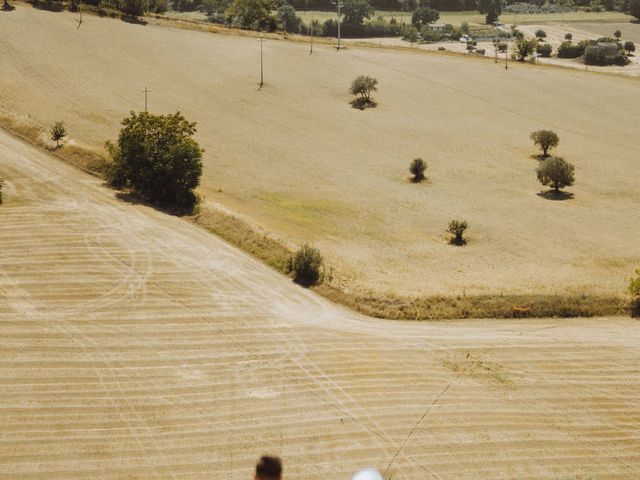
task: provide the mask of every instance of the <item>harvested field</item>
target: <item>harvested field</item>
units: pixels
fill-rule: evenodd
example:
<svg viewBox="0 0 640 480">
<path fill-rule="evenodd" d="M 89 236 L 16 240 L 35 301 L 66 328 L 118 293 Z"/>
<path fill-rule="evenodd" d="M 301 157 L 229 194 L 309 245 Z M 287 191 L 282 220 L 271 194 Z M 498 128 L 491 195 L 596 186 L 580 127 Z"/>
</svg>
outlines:
<svg viewBox="0 0 640 480">
<path fill-rule="evenodd" d="M 371 465 L 387 470 L 396 479 L 594 479 L 636 479 L 640 474 L 640 439 L 638 435 L 640 384 L 640 330 L 636 321 L 620 318 L 508 321 L 483 320 L 418 323 L 379 321 L 352 315 L 320 299 L 190 223 L 143 206 L 123 203 L 97 180 L 0 132 L 0 175 L 6 178 L 5 203 L 0 210 L 0 480 L 251 478 L 253 462 L 267 450 L 285 458 L 285 478 L 348 478 L 355 469 Z"/>
<path fill-rule="evenodd" d="M 640 237 L 638 177 L 636 137 L 640 116 L 636 80 L 518 64 L 507 71 L 488 60 L 354 48 L 339 53 L 319 45 L 311 56 L 306 45 L 270 40 L 265 43 L 265 88 L 258 92 L 259 50 L 256 39 L 126 23 L 89 16 L 78 31 L 74 14 L 44 12 L 20 6 L 13 13 L 0 15 L 0 102 L 8 111 L 28 113 L 43 126 L 64 118 L 73 142 L 95 148 L 117 135 L 119 122 L 130 110 L 144 107 L 144 85 L 151 87 L 150 108 L 155 114 L 179 110 L 199 125 L 198 139 L 206 150 L 202 192 L 206 205 L 221 204 L 270 232 L 296 244 L 313 241 L 347 281 L 348 287 L 415 295 L 534 294 L 622 294 L 633 269 L 640 264 L 640 246 L 631 240 Z M 576 164 L 577 182 L 570 200 L 555 203 L 540 196 L 529 133 L 540 128 L 554 128 L 562 138 L 557 153 Z M 362 112 L 350 108 L 347 90 L 353 77 L 363 73 L 379 78 L 378 109 Z M 446 225 L 453 217 L 469 221 L 469 245 L 458 249 L 447 244 Z M 406 180 L 408 163 L 419 156 L 429 163 L 427 184 L 415 185 Z"/>
</svg>

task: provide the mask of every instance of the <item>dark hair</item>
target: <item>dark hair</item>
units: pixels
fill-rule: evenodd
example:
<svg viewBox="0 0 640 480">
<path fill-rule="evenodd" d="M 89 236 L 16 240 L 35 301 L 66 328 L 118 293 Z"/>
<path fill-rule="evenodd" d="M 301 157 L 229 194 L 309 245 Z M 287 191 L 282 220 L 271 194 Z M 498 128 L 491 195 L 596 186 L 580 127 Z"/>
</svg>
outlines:
<svg viewBox="0 0 640 480">
<path fill-rule="evenodd" d="M 282 466 L 280 458 L 273 456 L 262 456 L 256 466 L 256 477 L 261 480 L 278 480 L 281 478 L 282 470 Z"/>
</svg>

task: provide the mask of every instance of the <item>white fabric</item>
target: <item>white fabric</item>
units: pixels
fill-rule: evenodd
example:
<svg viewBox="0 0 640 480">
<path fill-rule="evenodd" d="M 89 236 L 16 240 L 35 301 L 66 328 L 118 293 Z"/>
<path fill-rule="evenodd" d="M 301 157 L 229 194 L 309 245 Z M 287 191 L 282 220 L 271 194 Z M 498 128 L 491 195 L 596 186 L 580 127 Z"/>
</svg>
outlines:
<svg viewBox="0 0 640 480">
<path fill-rule="evenodd" d="M 352 478 L 352 480 L 384 480 L 382 476 L 379 471 L 373 468 L 367 468 L 356 473 Z"/>
</svg>

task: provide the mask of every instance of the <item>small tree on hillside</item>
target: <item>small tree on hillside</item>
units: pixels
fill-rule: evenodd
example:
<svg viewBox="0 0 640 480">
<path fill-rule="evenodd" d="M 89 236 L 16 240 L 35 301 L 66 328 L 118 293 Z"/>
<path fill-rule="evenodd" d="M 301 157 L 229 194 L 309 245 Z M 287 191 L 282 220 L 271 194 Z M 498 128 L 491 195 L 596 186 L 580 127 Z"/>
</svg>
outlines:
<svg viewBox="0 0 640 480">
<path fill-rule="evenodd" d="M 575 180 L 574 173 L 574 166 L 563 159 L 559 157 L 551 157 L 541 164 L 537 171 L 537 177 L 541 184 L 552 188 L 556 194 L 564 187 L 573 185 Z"/>
<path fill-rule="evenodd" d="M 530 137 L 533 141 L 535 145 L 541 148 L 543 153 L 543 157 L 548 157 L 548 151 L 558 146 L 559 142 L 559 138 L 556 133 L 550 130 L 540 130 L 531 133 Z"/>
<path fill-rule="evenodd" d="M 192 137 L 196 133 L 195 123 L 188 122 L 179 112 L 167 115 L 153 115 L 147 112 L 136 113 L 131 111 L 131 115 L 123 120 L 117 144 L 107 143 L 107 147 L 113 159 L 113 167 L 109 174 L 110 182 L 117 186 L 129 186 L 145 199 L 162 206 L 178 208 L 182 211 L 190 211 L 197 202 L 197 198 L 193 190 L 198 186 L 202 172 L 202 150 Z"/>
<path fill-rule="evenodd" d="M 464 233 L 468 227 L 467 221 L 452 220 L 449 224 L 447 231 L 454 236 L 449 243 L 460 246 L 464 245 L 467 243 L 463 236 Z"/>
<path fill-rule="evenodd" d="M 420 158 L 415 158 L 411 163 L 409 167 L 410 172 L 413 176 L 413 181 L 417 183 L 421 182 L 425 177 L 424 173 L 427 167 L 426 163 Z"/>
<path fill-rule="evenodd" d="M 14 7 L 8 3 L 8 0 L 3 0 L 3 3 L 2 10 L 6 11 L 10 11 L 14 10 L 15 7 Z"/>
<path fill-rule="evenodd" d="M 572 33 L 566 33 L 564 37 L 566 39 L 564 40 L 568 40 L 571 41 L 572 39 Z"/>
<path fill-rule="evenodd" d="M 536 38 L 540 41 L 544 41 L 542 40 L 547 36 L 545 31 L 541 29 L 538 29 L 535 33 Z"/>
<path fill-rule="evenodd" d="M 621 38 L 622 34 L 622 33 L 619 29 L 614 32 L 614 37 L 619 40 Z"/>
<path fill-rule="evenodd" d="M 290 260 L 289 269 L 294 275 L 293 280 L 300 285 L 307 287 L 315 285 L 321 282 L 322 278 L 323 258 L 319 250 L 306 244 L 300 248 Z"/>
<path fill-rule="evenodd" d="M 437 10 L 427 7 L 419 7 L 412 13 L 412 24 L 418 29 L 435 22 L 439 19 L 439 13 Z"/>
<path fill-rule="evenodd" d="M 628 289 L 629 293 L 631 296 L 631 317 L 640 317 L 640 269 L 637 269 L 635 273 L 636 273 L 636 277 L 631 279 Z"/>
<path fill-rule="evenodd" d="M 353 80 L 350 90 L 351 94 L 360 96 L 358 98 L 352 101 L 352 105 L 356 108 L 363 109 L 369 107 L 373 107 L 377 104 L 371 99 L 371 94 L 373 91 L 377 91 L 378 80 L 372 77 L 361 75 Z"/>
<path fill-rule="evenodd" d="M 630 41 L 626 41 L 624 44 L 624 48 L 627 52 L 628 55 L 631 55 L 635 50 L 635 46 L 634 42 Z"/>
<path fill-rule="evenodd" d="M 63 121 L 56 121 L 52 126 L 50 130 L 50 139 L 56 142 L 56 148 L 60 148 L 60 142 L 63 138 L 67 136 L 66 128 Z"/>
</svg>

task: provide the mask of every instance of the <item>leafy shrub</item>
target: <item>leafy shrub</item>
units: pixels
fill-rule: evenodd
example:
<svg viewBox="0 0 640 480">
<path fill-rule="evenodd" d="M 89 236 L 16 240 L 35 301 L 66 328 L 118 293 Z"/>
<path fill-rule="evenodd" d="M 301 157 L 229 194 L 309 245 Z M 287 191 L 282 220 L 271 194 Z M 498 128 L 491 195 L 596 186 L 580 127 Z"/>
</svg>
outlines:
<svg viewBox="0 0 640 480">
<path fill-rule="evenodd" d="M 572 40 L 572 33 L 568 32 L 570 33 L 566 33 L 564 37 L 565 39 L 566 40 L 570 40 L 568 41 Z"/>
<path fill-rule="evenodd" d="M 577 58 L 583 56 L 585 51 L 585 47 L 582 43 L 574 44 L 569 40 L 563 42 L 558 48 L 558 52 L 557 54 L 558 58 Z"/>
<path fill-rule="evenodd" d="M 443 46 L 439 46 L 441 47 L 438 47 L 438 51 L 444 51 L 447 49 Z"/>
<path fill-rule="evenodd" d="M 289 270 L 293 273 L 293 280 L 300 285 L 307 287 L 321 283 L 322 278 L 323 258 L 320 252 L 317 248 L 305 244 L 300 248 L 290 260 Z"/>
<path fill-rule="evenodd" d="M 448 243 L 460 246 L 467 243 L 463 236 L 464 233 L 468 227 L 467 221 L 452 220 L 449 224 L 447 232 L 455 236 Z"/>
<path fill-rule="evenodd" d="M 636 273 L 636 277 L 631 279 L 628 289 L 628 291 L 631 296 L 631 317 L 640 317 L 640 269 L 637 269 L 635 273 Z"/>
<path fill-rule="evenodd" d="M 606 51 L 603 47 L 595 46 L 589 46 L 585 49 L 584 58 L 584 63 L 587 65 L 601 66 L 605 66 L 609 64 L 609 62 L 607 58 Z"/>
<path fill-rule="evenodd" d="M 420 158 L 415 158 L 411 163 L 409 167 L 410 172 L 413 176 L 413 181 L 417 183 L 421 182 L 425 177 L 424 173 L 428 165 Z"/>
<path fill-rule="evenodd" d="M 640 20 L 640 0 L 631 0 L 629 3 L 629 13 L 633 16 L 638 20 Z"/>
<path fill-rule="evenodd" d="M 541 29 L 538 29 L 535 33 L 536 38 L 541 41 L 547 36 L 545 31 Z"/>
<path fill-rule="evenodd" d="M 542 149 L 544 158 L 548 156 L 548 151 L 558 146 L 559 142 L 559 138 L 557 134 L 550 130 L 539 130 L 531 133 L 530 137 L 534 144 Z"/>
<path fill-rule="evenodd" d="M 421 37 L 424 42 L 435 42 L 440 41 L 445 38 L 445 34 L 441 32 L 432 29 L 429 25 L 426 25 L 421 28 L 420 33 Z"/>
<path fill-rule="evenodd" d="M 559 193 L 559 190 L 567 186 L 573 185 L 575 180 L 574 173 L 574 166 L 563 159 L 559 157 L 551 157 L 543 162 L 537 171 L 537 177 L 541 184 L 547 186 L 552 187 L 555 193 Z"/>
<path fill-rule="evenodd" d="M 362 109 L 375 106 L 376 104 L 371 99 L 371 94 L 373 91 L 377 91 L 378 80 L 372 77 L 361 75 L 354 79 L 349 92 L 354 95 L 359 95 L 359 97 L 352 101 L 352 105 L 356 108 Z"/>
<path fill-rule="evenodd" d="M 476 49 L 475 53 L 479 55 L 485 55 L 486 50 L 484 49 Z"/>
<path fill-rule="evenodd" d="M 614 55 L 614 56 L 610 58 L 610 63 L 617 66 L 624 66 L 629 65 L 630 61 L 624 53 L 620 52 L 619 52 Z"/>
<path fill-rule="evenodd" d="M 131 111 L 130 116 L 122 121 L 122 126 L 116 146 L 108 141 L 106 146 L 113 159 L 113 165 L 108 174 L 109 179 L 114 186 L 130 186 L 142 197 L 161 206 L 176 207 L 190 212 L 197 202 L 197 198 L 193 190 L 198 186 L 202 172 L 202 150 L 193 138 L 196 130 L 195 123 L 188 122 L 179 112 L 167 115 L 153 115 L 147 112 L 136 113 Z"/>
<path fill-rule="evenodd" d="M 67 136 L 66 128 L 63 121 L 56 121 L 50 129 L 50 139 L 56 142 L 56 148 L 60 148 L 60 142 L 63 138 Z"/>
<path fill-rule="evenodd" d="M 542 43 L 544 44 L 539 44 L 536 49 L 538 54 L 542 57 L 547 58 L 551 57 L 551 56 L 553 49 L 551 45 L 547 43 Z"/>
<path fill-rule="evenodd" d="M 515 54 L 518 61 L 523 62 L 536 50 L 538 43 L 535 38 L 530 39 L 526 39 L 523 37 L 516 39 L 515 46 Z"/>
</svg>

